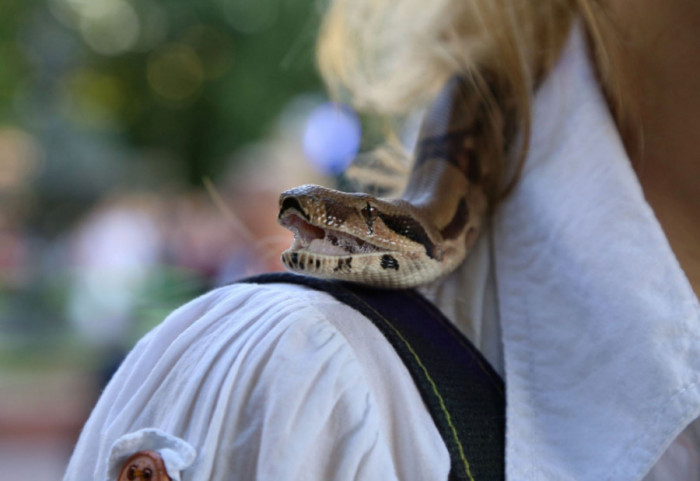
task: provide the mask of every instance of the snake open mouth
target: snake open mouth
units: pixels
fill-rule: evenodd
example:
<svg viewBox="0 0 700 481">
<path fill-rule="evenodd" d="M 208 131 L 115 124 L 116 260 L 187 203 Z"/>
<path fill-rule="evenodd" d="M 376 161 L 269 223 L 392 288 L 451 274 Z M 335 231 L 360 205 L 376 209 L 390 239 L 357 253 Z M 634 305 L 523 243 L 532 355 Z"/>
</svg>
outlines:
<svg viewBox="0 0 700 481">
<path fill-rule="evenodd" d="M 290 213 L 280 218 L 280 224 L 294 233 L 295 238 L 290 250 L 294 251 L 305 250 L 312 253 L 333 256 L 346 256 L 350 254 L 366 254 L 378 252 L 386 252 L 387 250 L 352 235 L 333 229 L 319 227 L 308 222 L 295 213 Z"/>
</svg>

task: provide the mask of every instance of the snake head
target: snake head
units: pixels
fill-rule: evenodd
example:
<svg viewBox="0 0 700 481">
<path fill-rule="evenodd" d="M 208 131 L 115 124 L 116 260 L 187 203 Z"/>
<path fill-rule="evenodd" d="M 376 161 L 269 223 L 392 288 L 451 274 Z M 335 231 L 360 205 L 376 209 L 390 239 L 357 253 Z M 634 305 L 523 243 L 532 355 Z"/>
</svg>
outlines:
<svg viewBox="0 0 700 481">
<path fill-rule="evenodd" d="M 291 247 L 282 254 L 282 261 L 289 270 L 318 277 L 353 281 L 382 287 L 405 288 L 427 283 L 443 273 L 445 253 L 440 233 L 421 217 L 418 209 L 402 199 L 392 200 L 379 199 L 366 194 L 346 193 L 314 185 L 305 185 L 285 192 L 280 195 L 278 222 L 294 233 L 295 239 Z"/>
</svg>

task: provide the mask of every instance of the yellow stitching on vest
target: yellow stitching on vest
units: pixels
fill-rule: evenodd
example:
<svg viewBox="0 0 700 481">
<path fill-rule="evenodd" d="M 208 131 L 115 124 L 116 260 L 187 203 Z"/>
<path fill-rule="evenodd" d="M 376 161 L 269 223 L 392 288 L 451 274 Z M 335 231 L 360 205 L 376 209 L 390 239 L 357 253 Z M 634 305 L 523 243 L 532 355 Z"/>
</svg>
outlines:
<svg viewBox="0 0 700 481">
<path fill-rule="evenodd" d="M 455 426 L 453 425 L 451 417 L 445 405 L 444 401 L 437 388 L 437 387 L 420 358 L 409 343 L 388 319 L 378 312 L 370 305 L 366 303 L 363 299 L 357 296 L 351 291 L 347 291 L 354 297 L 363 303 L 385 322 L 405 344 L 423 371 L 431 386 L 434 394 L 438 397 L 441 408 L 445 415 L 459 450 L 460 458 L 463 462 L 469 480 L 475 481 L 471 473 L 469 463 L 464 452 L 463 447 L 459 439 Z"/>
<path fill-rule="evenodd" d="M 505 396 L 505 394 L 500 384 L 497 379 L 494 379 L 493 375 L 484 365 L 479 357 L 471 355 L 471 350 L 464 341 L 460 337 L 455 335 L 448 329 L 447 331 L 449 335 L 459 342 L 470 354 L 470 355 L 476 362 L 480 368 L 492 382 L 494 388 L 501 394 Z M 412 292 L 408 292 L 412 297 L 428 308 L 436 308 L 428 302 L 421 296 L 417 295 Z M 443 319 L 438 316 L 435 317 L 440 323 L 444 325 Z"/>
</svg>

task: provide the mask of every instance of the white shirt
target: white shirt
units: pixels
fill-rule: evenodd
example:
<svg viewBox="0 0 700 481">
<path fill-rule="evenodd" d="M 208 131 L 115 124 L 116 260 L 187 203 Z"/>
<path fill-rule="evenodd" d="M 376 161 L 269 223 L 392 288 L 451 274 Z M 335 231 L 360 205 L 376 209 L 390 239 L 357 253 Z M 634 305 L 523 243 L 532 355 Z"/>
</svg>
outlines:
<svg viewBox="0 0 700 481">
<path fill-rule="evenodd" d="M 535 97 L 532 145 L 521 180 L 463 266 L 443 283 L 424 290 L 505 376 L 507 388 L 506 470 L 508 480 L 641 480 L 653 468 L 646 480 L 700 480 L 697 428 L 683 431 L 700 413 L 700 306 L 641 190 L 597 84 L 580 30 L 575 31 L 559 62 Z M 187 480 L 445 480 L 450 467 L 447 451 L 410 377 L 390 345 L 366 318 L 323 293 L 286 285 L 232 285 L 211 292 L 177 310 L 134 348 L 103 394 L 82 433 L 64 480 L 113 479 L 122 452 L 163 448 L 172 478 Z"/>
</svg>

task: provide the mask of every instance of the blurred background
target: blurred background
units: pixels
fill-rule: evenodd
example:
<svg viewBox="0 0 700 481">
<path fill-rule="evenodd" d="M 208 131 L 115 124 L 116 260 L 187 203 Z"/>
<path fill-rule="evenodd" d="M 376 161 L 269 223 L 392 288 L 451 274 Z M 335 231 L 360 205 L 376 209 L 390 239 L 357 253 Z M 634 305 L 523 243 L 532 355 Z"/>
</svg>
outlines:
<svg viewBox="0 0 700 481">
<path fill-rule="evenodd" d="M 59 480 L 81 426 L 105 383 L 131 344 L 180 304 L 209 289 L 258 272 L 281 269 L 279 254 L 291 241 L 290 234 L 276 225 L 277 196 L 283 189 L 309 182 L 332 185 L 366 139 L 356 114 L 346 106 L 328 103 L 314 67 L 313 48 L 323 5 L 314 0 L 3 0 L 0 18 L 0 468 L 4 479 Z"/>
</svg>

